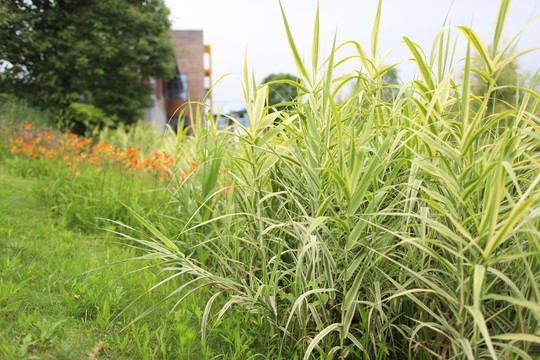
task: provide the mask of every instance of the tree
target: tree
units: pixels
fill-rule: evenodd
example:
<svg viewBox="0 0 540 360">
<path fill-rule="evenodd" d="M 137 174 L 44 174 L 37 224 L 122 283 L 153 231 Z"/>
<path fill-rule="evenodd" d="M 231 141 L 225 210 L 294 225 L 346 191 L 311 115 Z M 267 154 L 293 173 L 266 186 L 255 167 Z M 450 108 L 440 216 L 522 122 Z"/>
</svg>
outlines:
<svg viewBox="0 0 540 360">
<path fill-rule="evenodd" d="M 488 110 L 492 113 L 500 113 L 512 107 L 521 95 L 515 88 L 519 86 L 527 86 L 528 74 L 519 72 L 519 67 L 517 60 L 513 60 L 497 71 L 493 76 L 494 84 L 493 90 L 488 101 Z M 489 85 L 477 72 L 473 72 L 472 81 L 472 86 L 471 90 L 474 95 L 479 96 L 483 96 L 489 87 Z M 512 51 L 506 55 L 512 57 Z M 491 45 L 488 50 L 491 52 Z M 476 53 L 475 58 L 479 57 Z"/>
<path fill-rule="evenodd" d="M 168 79 L 174 75 L 174 59 L 169 37 L 170 24 L 168 20 L 169 11 L 162 0 L 2 0 L 0 4 L 0 69 L 3 73 L 0 84 L 0 91 L 14 94 L 39 106 L 49 108 L 64 118 L 72 103 L 82 103 L 92 105 L 100 109 L 108 116 L 114 116 L 127 123 L 133 122 L 141 116 L 144 108 L 151 104 L 151 90 L 148 84 L 149 77 Z"/>
<path fill-rule="evenodd" d="M 297 97 L 298 93 L 298 89 L 293 85 L 286 83 L 275 83 L 269 85 L 269 89 L 268 106 L 273 107 L 277 107 L 277 105 L 284 102 L 288 102 L 293 100 Z M 271 74 L 264 78 L 262 82 L 264 84 L 275 81 L 286 80 L 297 81 L 297 78 L 295 76 L 288 74 L 280 73 L 278 74 Z"/>
<path fill-rule="evenodd" d="M 400 83 L 398 75 L 398 71 L 396 67 L 390 67 L 382 76 L 382 80 L 383 84 L 388 85 L 399 85 Z"/>
<path fill-rule="evenodd" d="M 398 75 L 398 71 L 396 67 L 390 67 L 381 77 L 382 86 L 382 90 L 381 99 L 386 102 L 392 102 L 398 93 L 398 86 L 400 85 L 400 81 Z"/>
</svg>

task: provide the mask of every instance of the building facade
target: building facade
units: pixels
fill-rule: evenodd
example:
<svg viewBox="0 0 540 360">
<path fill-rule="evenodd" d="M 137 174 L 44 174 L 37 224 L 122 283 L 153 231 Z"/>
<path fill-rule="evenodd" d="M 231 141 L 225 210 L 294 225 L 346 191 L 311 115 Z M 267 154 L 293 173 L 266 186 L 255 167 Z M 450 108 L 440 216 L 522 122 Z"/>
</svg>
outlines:
<svg viewBox="0 0 540 360">
<path fill-rule="evenodd" d="M 189 102 L 206 102 L 211 104 L 212 99 L 209 90 L 211 83 L 211 46 L 203 44 L 203 32 L 199 30 L 189 31 L 183 30 L 179 31 L 172 31 L 171 36 L 176 63 L 175 77 L 167 82 L 160 79 L 151 79 L 150 85 L 155 89 L 153 96 L 153 107 L 146 109 L 145 120 L 161 128 L 168 124 L 175 129 L 180 129 L 191 126 L 196 120 L 197 112 L 202 116 L 203 108 L 195 104 L 189 104 Z M 207 59 L 205 67 L 205 55 Z"/>
</svg>

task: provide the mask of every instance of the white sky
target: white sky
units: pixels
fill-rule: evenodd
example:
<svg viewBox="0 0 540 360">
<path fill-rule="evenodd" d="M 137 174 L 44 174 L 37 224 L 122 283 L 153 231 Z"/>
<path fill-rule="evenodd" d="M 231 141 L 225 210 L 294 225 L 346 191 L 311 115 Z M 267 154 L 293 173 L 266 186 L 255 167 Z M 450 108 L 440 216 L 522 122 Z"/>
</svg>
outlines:
<svg viewBox="0 0 540 360">
<path fill-rule="evenodd" d="M 243 76 L 244 57 L 246 49 L 249 67 L 253 71 L 258 85 L 270 73 L 285 73 L 298 74 L 287 39 L 278 0 L 164 0 L 171 11 L 172 28 L 176 30 L 204 30 L 204 43 L 212 46 L 213 81 L 226 74 L 231 73 L 214 88 L 214 107 L 225 112 L 245 108 L 240 80 Z M 382 55 L 397 45 L 384 64 L 391 64 L 410 59 L 412 54 L 401 40 L 403 35 L 420 45 L 428 56 L 435 36 L 442 26 L 448 14 L 451 26 L 463 25 L 470 26 L 482 37 L 486 44 L 491 44 L 499 5 L 499 0 L 383 0 L 379 48 Z M 378 4 L 378 0 L 319 0 L 321 49 L 325 58 L 331 48 L 334 36 L 337 30 L 337 45 L 349 40 L 359 41 L 369 55 L 371 47 L 371 32 Z M 297 46 L 309 66 L 317 0 L 282 0 L 283 7 Z M 508 40 L 525 26 L 540 10 L 540 0 L 515 0 L 511 3 L 506 26 L 502 41 Z M 527 27 L 522 34 L 517 47 L 518 51 L 540 46 L 540 18 Z M 521 70 L 535 72 L 540 68 L 540 50 L 522 56 L 519 62 Z M 400 64 L 398 75 L 406 81 L 415 77 L 416 69 L 414 64 Z M 464 57 L 466 42 L 462 39 L 458 43 L 457 59 Z M 354 54 L 353 47 L 338 52 L 338 59 Z M 358 61 L 352 60 L 345 66 L 343 71 L 358 69 Z M 456 39 L 458 32 L 454 30 L 451 38 Z"/>
</svg>

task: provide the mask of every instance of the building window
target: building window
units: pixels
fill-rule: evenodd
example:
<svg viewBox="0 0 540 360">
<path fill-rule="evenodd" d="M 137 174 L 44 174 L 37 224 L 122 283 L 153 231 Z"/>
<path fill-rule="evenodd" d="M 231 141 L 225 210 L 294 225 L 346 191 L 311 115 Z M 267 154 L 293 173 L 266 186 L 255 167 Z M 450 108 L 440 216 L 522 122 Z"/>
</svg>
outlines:
<svg viewBox="0 0 540 360">
<path fill-rule="evenodd" d="M 170 100 L 184 100 L 184 101 L 188 99 L 187 90 L 187 74 L 181 74 L 177 66 L 176 71 L 176 75 L 174 78 L 167 82 L 167 98 Z"/>
</svg>

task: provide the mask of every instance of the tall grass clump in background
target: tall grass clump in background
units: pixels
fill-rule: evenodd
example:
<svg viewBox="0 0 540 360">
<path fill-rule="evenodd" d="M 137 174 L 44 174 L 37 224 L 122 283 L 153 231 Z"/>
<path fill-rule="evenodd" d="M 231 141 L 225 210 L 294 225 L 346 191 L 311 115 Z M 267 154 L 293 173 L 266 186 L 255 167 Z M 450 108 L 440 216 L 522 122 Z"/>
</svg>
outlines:
<svg viewBox="0 0 540 360">
<path fill-rule="evenodd" d="M 375 17 L 370 53 L 353 40 L 340 46 L 353 46 L 359 55 L 353 59 L 337 59 L 336 43 L 326 61 L 320 61 L 318 14 L 315 24 L 311 69 L 302 61 L 284 15 L 286 31 L 299 74 L 299 82 L 285 80 L 298 88 L 299 96 L 279 112 L 265 107 L 269 86 L 256 87 L 245 69 L 244 91 L 250 123 L 243 136 L 217 131 L 214 126 L 195 126 L 193 137 L 177 143 L 177 150 L 188 154 L 193 163 L 178 166 L 172 188 L 167 235 L 146 219 L 139 217 L 149 236 L 137 241 L 151 258 L 161 258 L 164 270 L 171 273 L 169 280 L 182 279 L 181 285 L 167 297 L 178 297 L 178 303 L 193 290 L 205 286 L 213 292 L 202 317 L 203 329 L 217 325 L 234 305 L 253 315 L 252 321 L 269 340 L 268 357 L 307 358 L 532 359 L 540 355 L 540 265 L 540 124 L 536 112 L 540 96 L 533 90 L 534 80 L 527 87 L 514 87 L 521 96 L 502 113 L 495 112 L 493 96 L 498 89 L 497 78 L 500 69 L 520 55 L 506 56 L 514 41 L 500 43 L 510 1 L 501 1 L 491 51 L 471 28 L 460 26 L 459 30 L 468 41 L 467 56 L 456 63 L 448 28 L 437 33 L 429 58 L 412 40 L 404 38 L 421 78 L 389 90 L 381 78 L 392 66 L 383 66 L 378 47 L 381 4 Z M 471 94 L 472 66 L 488 85 L 482 95 Z M 343 61 L 358 61 L 358 72 L 334 77 Z M 338 103 L 338 93 L 353 83 L 354 91 Z M 185 166 L 193 168 L 186 177 Z"/>
<path fill-rule="evenodd" d="M 4 93 L 0 93 L 0 118 L 2 121 L 2 128 L 4 128 L 11 124 L 18 123 L 26 123 L 31 122 L 39 126 L 47 126 L 52 127 L 53 123 L 53 116 L 49 112 L 42 109 L 31 106 L 26 102 Z"/>
<path fill-rule="evenodd" d="M 175 137 L 170 129 L 165 129 L 165 131 L 161 131 L 154 125 L 140 121 L 131 125 L 118 124 L 117 128 L 105 128 L 98 133 L 97 138 L 103 142 L 117 147 L 123 151 L 127 151 L 129 147 L 136 146 L 141 152 L 146 154 L 163 149 L 170 146 L 169 143 L 175 141 Z"/>
</svg>

